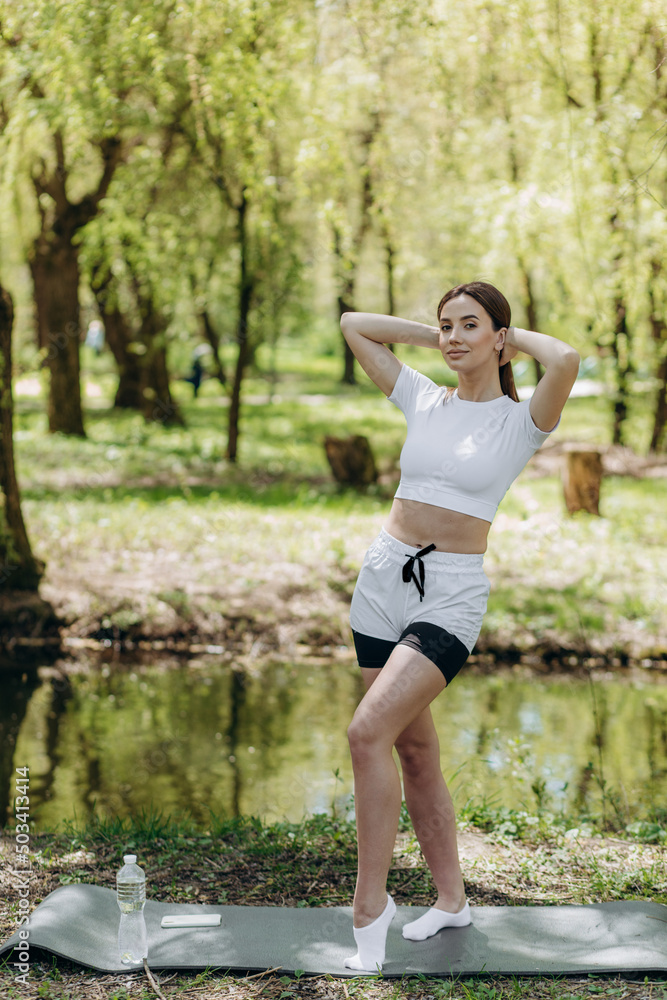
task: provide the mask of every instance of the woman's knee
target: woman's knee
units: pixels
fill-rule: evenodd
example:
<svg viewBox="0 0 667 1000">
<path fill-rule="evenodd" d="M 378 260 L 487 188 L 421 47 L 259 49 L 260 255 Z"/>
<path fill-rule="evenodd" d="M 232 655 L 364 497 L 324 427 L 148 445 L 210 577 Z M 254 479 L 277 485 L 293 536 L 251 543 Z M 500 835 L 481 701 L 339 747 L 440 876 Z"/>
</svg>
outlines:
<svg viewBox="0 0 667 1000">
<path fill-rule="evenodd" d="M 425 740 L 417 740 L 399 737 L 395 744 L 399 757 L 404 775 L 415 781 L 422 779 L 426 781 L 430 780 L 434 772 L 440 772 L 439 747 L 437 741 Z"/>
<path fill-rule="evenodd" d="M 347 730 L 348 740 L 353 760 L 362 760 L 373 755 L 384 748 L 387 741 L 378 720 L 358 710 L 355 714 Z"/>
</svg>

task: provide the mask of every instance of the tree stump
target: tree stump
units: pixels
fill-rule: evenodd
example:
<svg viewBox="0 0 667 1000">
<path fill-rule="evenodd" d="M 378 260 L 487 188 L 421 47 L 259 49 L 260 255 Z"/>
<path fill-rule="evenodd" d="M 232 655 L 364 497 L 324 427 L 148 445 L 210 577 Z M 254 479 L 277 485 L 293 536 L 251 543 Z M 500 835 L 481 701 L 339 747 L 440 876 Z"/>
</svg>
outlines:
<svg viewBox="0 0 667 1000">
<path fill-rule="evenodd" d="M 377 471 L 373 454 L 369 441 L 365 436 L 355 435 L 343 440 L 332 436 L 326 436 L 324 443 L 327 458 L 334 477 L 338 483 L 357 487 L 368 485 L 377 481 Z"/>
<path fill-rule="evenodd" d="M 563 482 L 565 503 L 570 514 L 580 510 L 599 516 L 599 503 L 602 472 L 602 462 L 601 453 L 596 447 L 576 444 L 569 447 L 566 451 L 566 462 L 563 471 Z"/>
</svg>

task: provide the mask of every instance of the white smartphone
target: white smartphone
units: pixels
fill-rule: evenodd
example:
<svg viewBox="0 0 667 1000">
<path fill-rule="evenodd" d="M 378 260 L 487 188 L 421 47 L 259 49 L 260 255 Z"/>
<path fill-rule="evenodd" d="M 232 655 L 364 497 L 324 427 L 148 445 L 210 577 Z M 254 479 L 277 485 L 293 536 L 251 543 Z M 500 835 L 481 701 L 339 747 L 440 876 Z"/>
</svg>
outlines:
<svg viewBox="0 0 667 1000">
<path fill-rule="evenodd" d="M 221 914 L 184 914 L 182 915 L 164 915 L 161 921 L 161 927 L 166 928 L 201 927 L 206 927 L 219 926 L 221 922 Z"/>
</svg>

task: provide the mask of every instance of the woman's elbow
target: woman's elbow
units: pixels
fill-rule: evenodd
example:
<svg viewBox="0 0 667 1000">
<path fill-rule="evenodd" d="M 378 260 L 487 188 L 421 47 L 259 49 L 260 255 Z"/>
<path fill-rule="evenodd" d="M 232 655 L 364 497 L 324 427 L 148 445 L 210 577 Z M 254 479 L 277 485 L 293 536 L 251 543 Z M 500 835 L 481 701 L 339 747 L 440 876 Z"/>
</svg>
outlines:
<svg viewBox="0 0 667 1000">
<path fill-rule="evenodd" d="M 355 329 L 354 322 L 354 312 L 345 312 L 341 315 L 340 322 L 340 327 L 344 337 L 347 339 L 351 333 L 353 333 Z"/>
<path fill-rule="evenodd" d="M 575 376 L 578 372 L 581 359 L 579 354 L 575 349 L 568 345 L 565 345 L 559 360 L 561 365 L 569 371 L 573 372 Z"/>
</svg>

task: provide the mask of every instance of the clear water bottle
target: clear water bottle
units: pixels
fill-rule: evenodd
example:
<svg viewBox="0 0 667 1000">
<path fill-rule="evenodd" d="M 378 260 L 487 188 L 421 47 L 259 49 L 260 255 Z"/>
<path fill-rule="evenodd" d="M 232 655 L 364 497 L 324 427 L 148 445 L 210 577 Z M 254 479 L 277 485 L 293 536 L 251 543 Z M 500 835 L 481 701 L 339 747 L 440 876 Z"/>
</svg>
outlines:
<svg viewBox="0 0 667 1000">
<path fill-rule="evenodd" d="M 120 911 L 120 920 L 118 936 L 118 944 L 121 962 L 126 965 L 143 965 L 143 959 L 147 957 L 147 936 L 143 910 L 145 905 L 145 874 L 143 869 L 136 864 L 137 859 L 136 855 L 124 855 L 124 867 L 117 873 L 117 900 Z"/>
</svg>

